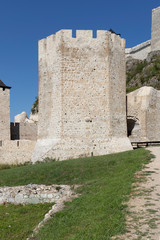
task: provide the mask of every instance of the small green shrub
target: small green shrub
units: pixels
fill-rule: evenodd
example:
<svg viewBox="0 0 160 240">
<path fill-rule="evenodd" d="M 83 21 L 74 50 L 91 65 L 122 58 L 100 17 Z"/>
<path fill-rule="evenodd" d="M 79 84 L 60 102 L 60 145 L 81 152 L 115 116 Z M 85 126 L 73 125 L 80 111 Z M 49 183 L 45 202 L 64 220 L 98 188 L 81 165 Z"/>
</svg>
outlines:
<svg viewBox="0 0 160 240">
<path fill-rule="evenodd" d="M 141 84 L 144 84 L 145 80 L 145 79 L 142 75 L 140 78 Z"/>
<path fill-rule="evenodd" d="M 33 104 L 32 108 L 31 109 L 31 113 L 34 114 L 38 113 L 38 97 L 34 98 L 36 99 L 34 103 Z"/>
<path fill-rule="evenodd" d="M 126 89 L 126 93 L 129 93 L 138 89 L 140 87 L 138 86 L 132 86 L 134 87 L 130 87 Z"/>
</svg>

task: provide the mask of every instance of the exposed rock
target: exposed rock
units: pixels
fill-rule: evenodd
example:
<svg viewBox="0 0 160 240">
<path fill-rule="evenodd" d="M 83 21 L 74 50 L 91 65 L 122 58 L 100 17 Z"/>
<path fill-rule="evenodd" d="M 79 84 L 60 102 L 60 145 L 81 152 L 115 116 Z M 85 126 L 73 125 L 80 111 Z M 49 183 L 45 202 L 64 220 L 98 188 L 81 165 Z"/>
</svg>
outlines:
<svg viewBox="0 0 160 240">
<path fill-rule="evenodd" d="M 29 118 L 27 117 L 27 113 L 25 112 L 23 112 L 15 116 L 14 121 L 16 123 L 34 123 L 38 121 L 38 114 L 33 114 L 31 113 Z"/>
<path fill-rule="evenodd" d="M 31 113 L 29 119 L 30 120 L 34 122 L 38 122 L 38 113 L 34 114 Z"/>
<path fill-rule="evenodd" d="M 23 112 L 19 114 L 14 117 L 14 122 L 20 123 L 23 122 L 24 123 L 26 121 L 27 117 L 27 113 L 25 112 Z"/>
</svg>

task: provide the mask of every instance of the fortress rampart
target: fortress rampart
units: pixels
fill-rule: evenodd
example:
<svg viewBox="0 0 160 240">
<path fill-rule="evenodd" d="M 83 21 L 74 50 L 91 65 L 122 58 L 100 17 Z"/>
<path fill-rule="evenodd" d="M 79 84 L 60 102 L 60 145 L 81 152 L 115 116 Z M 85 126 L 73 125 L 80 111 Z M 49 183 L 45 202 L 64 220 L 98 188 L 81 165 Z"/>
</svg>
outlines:
<svg viewBox="0 0 160 240">
<path fill-rule="evenodd" d="M 39 42 L 39 111 L 38 134 L 38 139 L 34 153 L 32 157 L 33 162 L 47 157 L 51 157 L 60 160 L 82 156 L 99 155 L 132 149 L 129 141 L 127 137 L 126 120 L 126 100 L 125 93 L 126 89 L 125 58 L 125 41 L 118 36 L 107 31 L 97 31 L 97 38 L 92 38 L 92 31 L 84 30 L 76 30 L 76 38 L 72 38 L 72 30 L 62 30 L 57 33 Z"/>
<path fill-rule="evenodd" d="M 149 40 L 136 46 L 132 48 L 126 48 L 125 53 L 126 53 L 126 57 L 131 57 L 133 58 L 142 60 L 147 58 L 148 53 L 152 52 L 151 51 L 151 40 Z"/>
<path fill-rule="evenodd" d="M 160 50 L 160 7 L 159 7 L 152 10 L 152 29 L 151 40 L 149 40 L 136 46 L 132 48 L 127 48 L 126 51 L 125 49 L 126 57 L 131 57 L 137 59 L 143 60 L 147 58 L 148 53 L 152 52 L 150 51 L 155 51 Z"/>
<path fill-rule="evenodd" d="M 3 141 L 0 141 L 0 164 L 23 164 L 26 162 L 30 162 L 31 156 L 33 152 L 36 142 L 37 141 L 23 140 L 15 140 L 13 141 L 7 140 Z"/>
</svg>

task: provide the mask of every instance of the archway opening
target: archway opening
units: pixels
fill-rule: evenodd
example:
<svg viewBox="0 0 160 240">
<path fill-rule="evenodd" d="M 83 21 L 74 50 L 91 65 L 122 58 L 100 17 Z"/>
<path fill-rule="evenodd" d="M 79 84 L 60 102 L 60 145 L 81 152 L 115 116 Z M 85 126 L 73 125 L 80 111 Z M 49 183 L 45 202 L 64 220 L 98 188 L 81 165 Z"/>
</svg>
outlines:
<svg viewBox="0 0 160 240">
<path fill-rule="evenodd" d="M 128 137 L 132 135 L 132 130 L 133 130 L 135 126 L 136 120 L 132 119 L 127 119 L 127 135 Z"/>
</svg>

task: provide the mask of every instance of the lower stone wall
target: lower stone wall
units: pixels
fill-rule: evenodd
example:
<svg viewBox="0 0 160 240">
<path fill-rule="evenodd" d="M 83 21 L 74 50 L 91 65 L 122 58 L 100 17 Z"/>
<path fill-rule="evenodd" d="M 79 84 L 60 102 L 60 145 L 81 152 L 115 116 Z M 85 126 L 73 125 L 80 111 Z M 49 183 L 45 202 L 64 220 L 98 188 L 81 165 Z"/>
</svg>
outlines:
<svg viewBox="0 0 160 240">
<path fill-rule="evenodd" d="M 30 161 L 36 142 L 37 141 L 23 140 L 19 140 L 21 141 L 14 140 L 16 141 L 1 141 L 0 144 L 0 164 L 11 164 L 15 165 L 19 164 L 23 164 Z"/>
<path fill-rule="evenodd" d="M 56 160 L 64 160 L 77 158 L 82 157 L 96 156 L 103 155 L 131 150 L 133 149 L 130 142 L 129 138 L 125 137 L 117 138 L 119 137 L 106 137 L 106 139 L 104 140 L 96 139 L 95 141 L 87 142 L 86 143 L 84 139 L 81 140 L 77 139 L 66 138 L 68 139 L 39 139 L 36 144 L 31 160 L 31 162 L 35 163 L 37 161 L 43 161 L 46 157 L 52 158 Z"/>
</svg>

